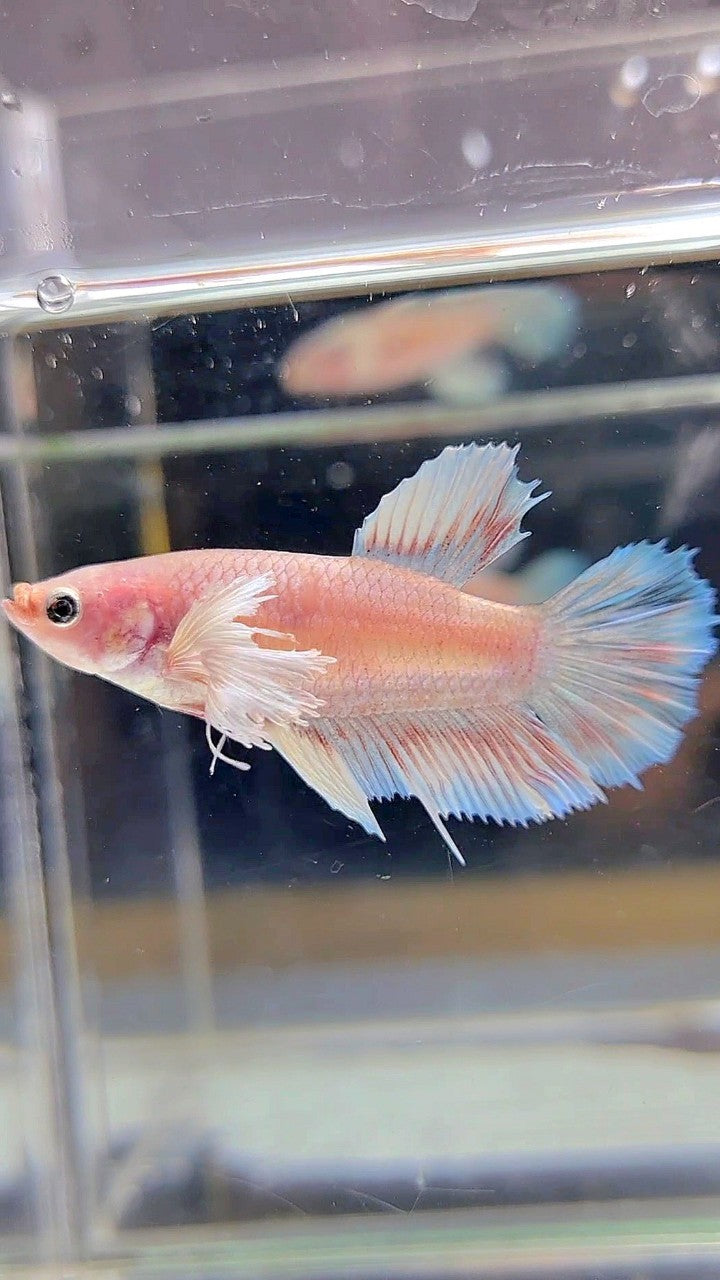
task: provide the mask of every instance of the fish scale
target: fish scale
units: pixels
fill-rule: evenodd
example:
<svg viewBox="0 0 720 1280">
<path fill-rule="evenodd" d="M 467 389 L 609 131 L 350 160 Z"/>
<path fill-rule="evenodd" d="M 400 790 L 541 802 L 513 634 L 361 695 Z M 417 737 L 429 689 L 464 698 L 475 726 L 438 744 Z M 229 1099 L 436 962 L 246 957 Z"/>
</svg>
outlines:
<svg viewBox="0 0 720 1280">
<path fill-rule="evenodd" d="M 177 552 L 168 586 L 167 617 L 173 616 L 172 597 L 176 597 L 177 622 L 192 604 L 213 589 L 266 573 L 273 575 L 275 598 L 260 606 L 252 621 L 260 627 L 292 634 L 299 649 L 318 648 L 338 661 L 314 680 L 312 690 L 323 702 L 326 715 L 381 714 L 402 710 L 464 707 L 481 699 L 504 703 L 531 681 L 540 617 L 472 597 L 416 573 L 383 562 L 349 557 L 298 556 L 290 553 L 221 550 Z"/>
</svg>

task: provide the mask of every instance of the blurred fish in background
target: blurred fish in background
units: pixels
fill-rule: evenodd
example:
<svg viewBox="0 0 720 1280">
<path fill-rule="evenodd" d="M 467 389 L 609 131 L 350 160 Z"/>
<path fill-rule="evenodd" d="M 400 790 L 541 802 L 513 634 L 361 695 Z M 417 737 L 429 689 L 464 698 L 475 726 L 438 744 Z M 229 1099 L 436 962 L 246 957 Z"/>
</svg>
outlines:
<svg viewBox="0 0 720 1280">
<path fill-rule="evenodd" d="M 543 362 L 561 351 L 579 328 L 580 302 L 569 288 L 551 284 L 520 284 L 459 289 L 442 293 L 405 296 L 332 319 L 300 337 L 291 346 L 278 371 L 283 388 L 293 396 L 343 398 L 381 393 L 421 385 L 442 400 L 469 405 L 490 401 L 505 392 L 510 375 L 501 352 L 531 364 Z"/>
<path fill-rule="evenodd" d="M 503 558 L 504 565 L 499 568 L 494 567 L 478 574 L 464 587 L 465 591 L 497 603 L 517 605 L 542 603 L 571 582 L 591 563 L 590 558 L 577 551 L 563 548 L 555 548 L 540 554 L 520 569 L 513 569 L 515 549 Z"/>
<path fill-rule="evenodd" d="M 626 789 L 613 794 L 605 811 L 605 820 L 613 822 L 620 832 L 624 824 L 642 824 L 645 831 L 661 846 L 668 830 L 678 831 L 682 823 L 687 824 L 688 839 L 695 834 L 700 818 L 714 824 L 717 820 L 718 792 L 717 734 L 720 723 L 720 664 L 716 658 L 703 673 L 698 696 L 698 715 L 690 724 L 674 758 L 670 762 L 654 766 L 645 774 L 643 793 Z M 716 589 L 720 586 L 720 561 L 713 549 L 718 545 L 717 533 L 720 520 L 720 428 L 713 424 L 707 424 L 699 430 L 688 427 L 680 431 L 674 454 L 674 462 L 659 507 L 656 529 L 657 535 L 668 536 L 674 545 L 681 543 L 700 546 L 701 569 Z M 593 815 L 587 815 L 589 828 L 596 821 Z"/>
<path fill-rule="evenodd" d="M 704 512 L 717 512 L 720 499 L 720 428 L 708 425 L 698 432 L 688 432 L 681 435 L 676 455 L 676 464 L 670 477 L 659 512 L 659 533 L 672 533 L 689 520 Z"/>
</svg>

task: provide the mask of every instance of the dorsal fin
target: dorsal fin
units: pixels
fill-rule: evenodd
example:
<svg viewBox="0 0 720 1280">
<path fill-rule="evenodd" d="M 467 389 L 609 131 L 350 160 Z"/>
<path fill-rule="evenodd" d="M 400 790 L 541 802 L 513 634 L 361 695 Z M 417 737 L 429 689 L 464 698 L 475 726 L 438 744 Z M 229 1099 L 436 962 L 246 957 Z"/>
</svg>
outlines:
<svg viewBox="0 0 720 1280">
<path fill-rule="evenodd" d="M 531 496 L 539 482 L 524 483 L 518 479 L 515 461 L 519 446 L 470 444 L 445 448 L 439 456 L 422 464 L 414 477 L 406 479 L 385 496 L 354 536 L 353 555 L 381 559 L 439 579 L 459 587 L 526 536 L 519 528 L 524 514 L 548 495 Z"/>
</svg>

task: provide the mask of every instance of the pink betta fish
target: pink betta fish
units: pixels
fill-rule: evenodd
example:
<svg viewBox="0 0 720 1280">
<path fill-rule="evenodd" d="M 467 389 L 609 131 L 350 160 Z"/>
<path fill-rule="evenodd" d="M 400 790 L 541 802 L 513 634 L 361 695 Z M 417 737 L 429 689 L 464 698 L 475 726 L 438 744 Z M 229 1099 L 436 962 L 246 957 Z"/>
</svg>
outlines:
<svg viewBox="0 0 720 1280">
<path fill-rule="evenodd" d="M 279 377 L 286 390 L 293 395 L 339 398 L 385 392 L 435 378 L 453 368 L 469 374 L 466 361 L 469 354 L 497 344 L 530 361 L 543 360 L 559 351 L 577 330 L 579 303 L 572 291 L 557 285 L 532 283 L 475 287 L 431 294 L 409 294 L 338 316 L 301 335 L 290 347 L 279 367 Z M 477 366 L 478 377 L 488 378 L 490 370 L 484 362 Z"/>
<path fill-rule="evenodd" d="M 511 606 L 464 593 L 463 585 L 524 537 L 520 520 L 543 496 L 517 478 L 515 448 L 471 445 L 447 448 L 387 495 L 356 534 L 350 557 L 249 550 L 191 550 L 81 568 L 35 585 L 19 584 L 3 607 L 12 624 L 41 648 L 71 668 L 103 677 L 168 708 L 203 719 L 213 759 L 248 768 L 225 753 L 228 742 L 277 750 L 321 797 L 371 834 L 383 838 L 369 800 L 418 797 L 452 853 L 464 861 L 444 822 L 450 816 L 524 825 L 568 814 L 604 799 L 603 788 L 637 782 L 643 770 L 674 755 L 684 725 L 695 715 L 699 672 L 714 651 L 714 593 L 694 572 L 691 551 L 644 543 L 618 549 L 541 605 Z"/>
</svg>

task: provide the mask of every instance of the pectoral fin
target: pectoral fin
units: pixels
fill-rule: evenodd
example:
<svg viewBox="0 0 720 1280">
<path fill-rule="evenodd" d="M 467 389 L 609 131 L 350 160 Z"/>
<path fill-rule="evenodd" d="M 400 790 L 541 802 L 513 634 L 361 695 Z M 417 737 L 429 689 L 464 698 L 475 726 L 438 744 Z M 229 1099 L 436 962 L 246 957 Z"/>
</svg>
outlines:
<svg viewBox="0 0 720 1280">
<path fill-rule="evenodd" d="M 175 632 L 166 656 L 165 677 L 198 686 L 202 691 L 205 721 L 222 735 L 246 747 L 267 745 L 269 728 L 304 724 L 315 715 L 323 704 L 310 687 L 334 659 L 315 650 L 299 651 L 292 647 L 294 637 L 252 626 L 251 620 L 262 603 L 271 598 L 272 578 L 267 574 L 231 584 L 200 599 L 189 610 Z M 258 635 L 277 641 L 277 647 L 257 644 Z"/>
</svg>

